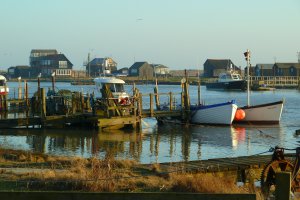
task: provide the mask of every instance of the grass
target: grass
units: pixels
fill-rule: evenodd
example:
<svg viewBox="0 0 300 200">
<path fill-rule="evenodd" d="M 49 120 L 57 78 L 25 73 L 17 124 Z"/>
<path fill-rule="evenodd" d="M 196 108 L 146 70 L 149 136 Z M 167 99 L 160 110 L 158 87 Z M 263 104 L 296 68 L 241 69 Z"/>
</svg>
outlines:
<svg viewBox="0 0 300 200">
<path fill-rule="evenodd" d="M 260 193 L 247 186 L 237 186 L 235 177 L 226 177 L 215 174 L 186 173 L 181 170 L 170 173 L 162 173 L 163 171 L 158 164 L 154 164 L 147 168 L 141 169 L 140 164 L 131 160 L 115 160 L 112 156 L 108 155 L 105 159 L 101 160 L 94 158 L 85 159 L 81 158 L 53 157 L 41 154 L 35 154 L 24 152 L 0 150 L 0 164 L 13 165 L 28 163 L 36 163 L 37 165 L 33 168 L 25 166 L 27 170 L 21 172 L 0 170 L 0 179 L 10 180 L 19 182 L 18 187 L 12 189 L 31 190 L 48 190 L 71 191 L 108 192 L 176 192 L 207 193 L 257 193 L 257 196 L 261 196 Z M 45 163 L 38 168 L 39 163 Z M 33 170 L 38 169 L 39 171 Z"/>
</svg>

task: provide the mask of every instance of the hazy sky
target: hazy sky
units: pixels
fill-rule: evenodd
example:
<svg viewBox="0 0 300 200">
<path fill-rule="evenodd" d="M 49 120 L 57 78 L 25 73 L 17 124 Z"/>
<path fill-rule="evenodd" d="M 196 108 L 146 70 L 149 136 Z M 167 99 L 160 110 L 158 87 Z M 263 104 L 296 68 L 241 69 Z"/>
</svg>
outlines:
<svg viewBox="0 0 300 200">
<path fill-rule="evenodd" d="M 5 69 L 10 66 L 21 65 L 29 65 L 29 57 L 31 49 L 56 49 L 60 52 L 64 53 L 73 64 L 75 69 L 83 69 L 82 65 L 90 51 L 92 57 L 111 57 L 118 63 L 118 67 L 129 67 L 136 61 L 146 61 L 153 63 L 163 64 L 173 69 L 188 69 L 202 67 L 206 59 L 231 59 L 236 65 L 244 67 L 246 63 L 242 54 L 248 48 L 252 51 L 251 64 L 262 63 L 287 62 L 297 62 L 297 54 L 300 50 L 300 0 L 253 0 L 249 1 L 237 0 L 124 0 L 0 0 L 0 68 Z"/>
</svg>

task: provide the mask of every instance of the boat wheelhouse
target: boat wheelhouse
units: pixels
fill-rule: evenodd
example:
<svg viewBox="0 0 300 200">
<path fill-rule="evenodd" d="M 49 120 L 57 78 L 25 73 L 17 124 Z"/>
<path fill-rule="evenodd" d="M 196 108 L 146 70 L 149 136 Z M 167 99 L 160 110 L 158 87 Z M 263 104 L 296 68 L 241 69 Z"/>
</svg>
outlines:
<svg viewBox="0 0 300 200">
<path fill-rule="evenodd" d="M 102 94 L 102 91 L 103 87 L 107 85 L 107 86 L 110 90 L 114 98 L 118 98 L 119 103 L 122 99 L 123 99 L 127 98 L 128 100 L 129 96 L 127 92 L 126 93 L 124 87 L 125 83 L 123 80 L 116 78 L 112 76 L 105 76 L 103 77 L 99 77 L 94 79 L 95 84 L 98 91 Z"/>
<path fill-rule="evenodd" d="M 207 89 L 211 89 L 228 90 L 246 90 L 246 81 L 241 78 L 240 74 L 237 73 L 233 71 L 227 71 L 229 72 L 221 73 L 220 72 L 217 82 L 215 82 L 207 83 L 206 86 Z"/>
</svg>

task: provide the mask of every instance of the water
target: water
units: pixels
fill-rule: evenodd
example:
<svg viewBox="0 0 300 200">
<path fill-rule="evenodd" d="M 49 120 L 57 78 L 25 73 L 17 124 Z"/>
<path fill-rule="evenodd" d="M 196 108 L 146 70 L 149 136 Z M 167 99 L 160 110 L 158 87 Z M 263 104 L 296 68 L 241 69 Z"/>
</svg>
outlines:
<svg viewBox="0 0 300 200">
<path fill-rule="evenodd" d="M 188 127 L 178 124 L 173 124 L 157 125 L 156 120 L 151 118 L 143 120 L 143 126 L 142 133 L 136 133 L 133 131 L 115 131 L 100 133 L 95 130 L 79 129 L 0 129 L 0 148 L 9 149 L 19 149 L 55 155 L 89 157 L 94 156 L 100 158 L 104 158 L 107 153 L 113 154 L 118 159 L 133 159 L 143 163 L 167 162 L 184 161 L 215 158 L 253 155 L 267 151 L 271 147 L 278 145 L 289 148 L 296 148 L 299 144 L 299 136 L 295 135 L 295 131 L 300 129 L 300 92 L 297 90 L 278 90 L 273 91 L 251 92 L 251 104 L 265 103 L 285 99 L 284 108 L 281 121 L 279 125 L 266 125 L 254 126 L 250 125 L 226 126 L 211 126 L 193 125 Z M 201 87 L 201 100 L 207 104 L 218 103 L 235 99 L 237 104 L 241 106 L 246 104 L 247 96 L 246 92 L 207 91 L 205 87 Z M 81 91 L 88 93 L 95 92 L 95 86 L 91 85 L 83 86 L 73 86 L 68 83 L 56 83 L 57 89 L 67 89 Z M 182 92 L 180 86 L 161 85 L 159 88 L 159 93 L 167 93 L 172 91 L 179 104 L 180 99 L 179 96 L 174 94 Z M 190 86 L 191 104 L 197 103 L 197 86 Z M 143 94 L 153 92 L 153 85 L 136 85 Z M 10 97 L 16 96 L 15 88 L 19 83 L 9 82 L 10 92 Z M 30 96 L 36 91 L 37 83 L 30 82 L 29 84 Z M 41 87 L 51 87 L 51 82 L 42 82 Z M 161 97 L 161 103 L 170 101 L 166 95 Z M 149 99 L 145 96 L 143 101 L 144 107 L 148 106 Z M 128 85 L 125 89 L 131 93 L 133 87 Z"/>
</svg>

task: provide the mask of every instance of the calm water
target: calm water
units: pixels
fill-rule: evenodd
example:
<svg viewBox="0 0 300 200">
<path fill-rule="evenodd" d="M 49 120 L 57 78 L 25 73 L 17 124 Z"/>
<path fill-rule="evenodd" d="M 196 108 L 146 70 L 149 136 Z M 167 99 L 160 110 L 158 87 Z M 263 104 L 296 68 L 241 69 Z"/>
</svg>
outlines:
<svg viewBox="0 0 300 200">
<path fill-rule="evenodd" d="M 274 91 L 254 92 L 251 93 L 251 104 L 265 103 L 279 100 L 284 98 L 285 102 L 282 119 L 279 125 L 271 126 L 253 126 L 249 125 L 225 127 L 192 125 L 188 127 L 178 124 L 167 124 L 158 126 L 155 119 L 144 119 L 142 133 L 118 131 L 103 133 L 99 133 L 95 130 L 77 129 L 0 129 L 0 148 L 29 150 L 39 152 L 56 155 L 89 157 L 93 156 L 103 158 L 108 152 L 114 154 L 116 158 L 123 159 L 134 159 L 143 163 L 165 162 L 203 159 L 252 155 L 266 151 L 271 147 L 278 145 L 289 148 L 293 148 L 299 145 L 299 136 L 295 136 L 295 130 L 300 129 L 300 92 L 297 90 L 278 90 Z M 206 87 L 201 87 L 201 100 L 207 104 L 227 101 L 235 99 L 238 105 L 245 105 L 247 97 L 245 92 L 236 92 L 206 91 Z M 86 93 L 95 91 L 95 86 L 73 86 L 68 83 L 56 83 L 57 89 L 67 89 L 86 92 Z M 159 87 L 159 92 L 170 92 L 177 93 L 181 92 L 180 86 L 169 86 L 163 85 Z M 197 103 L 197 86 L 190 86 L 191 103 Z M 153 85 L 138 85 L 138 87 L 143 94 L 153 92 Z M 10 92 L 10 97 L 16 96 L 15 88 L 19 83 L 9 82 Z M 36 89 L 37 83 L 29 83 L 29 87 L 31 95 Z M 161 103 L 169 101 L 167 96 L 161 96 Z M 42 87 L 51 87 L 51 83 L 41 83 Z M 143 100 L 144 106 L 148 106 L 148 100 L 145 96 Z M 127 92 L 132 92 L 132 86 L 126 86 Z M 175 95 L 179 102 L 180 97 Z"/>
</svg>

